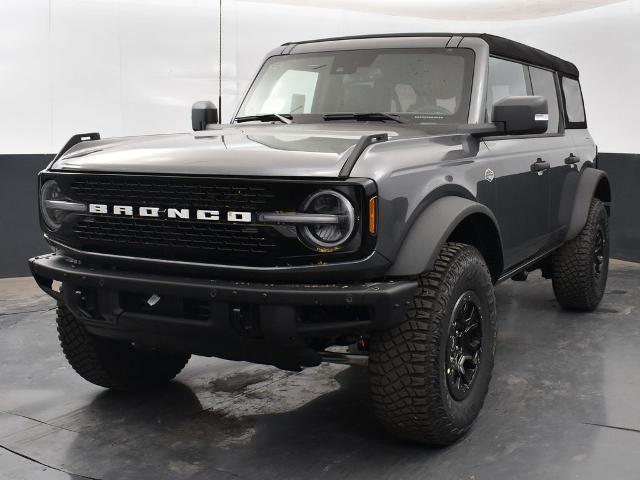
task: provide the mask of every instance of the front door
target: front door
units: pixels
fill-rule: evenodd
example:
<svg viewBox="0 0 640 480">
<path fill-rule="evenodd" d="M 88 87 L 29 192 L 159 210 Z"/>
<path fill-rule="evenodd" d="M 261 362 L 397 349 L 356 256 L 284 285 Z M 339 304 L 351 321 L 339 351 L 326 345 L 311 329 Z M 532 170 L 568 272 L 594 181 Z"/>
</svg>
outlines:
<svg viewBox="0 0 640 480">
<path fill-rule="evenodd" d="M 536 72 L 531 76 L 530 67 L 516 62 L 491 57 L 489 63 L 489 70 L 487 92 L 487 120 L 491 121 L 492 108 L 497 101 L 507 96 L 542 95 L 546 97 L 549 105 L 549 128 L 545 134 L 539 135 L 495 137 L 485 139 L 495 184 L 486 188 L 493 189 L 493 211 L 497 218 L 502 236 L 505 268 L 510 268 L 548 249 L 551 239 L 550 198 L 551 194 L 550 167 L 568 155 L 566 139 L 559 130 L 559 112 L 555 87 L 555 78 L 552 72 L 541 70 L 542 75 Z M 551 90 L 542 88 L 548 84 L 538 80 L 540 76 L 547 80 L 551 79 Z"/>
<path fill-rule="evenodd" d="M 548 169 L 532 170 L 550 165 L 549 158 L 555 153 L 546 149 L 547 145 L 541 138 L 520 138 L 515 137 L 485 141 L 494 177 L 493 184 L 487 187 L 495 189 L 493 210 L 499 225 L 502 237 L 505 268 L 510 268 L 544 250 L 549 238 L 549 198 L 550 186 Z"/>
</svg>

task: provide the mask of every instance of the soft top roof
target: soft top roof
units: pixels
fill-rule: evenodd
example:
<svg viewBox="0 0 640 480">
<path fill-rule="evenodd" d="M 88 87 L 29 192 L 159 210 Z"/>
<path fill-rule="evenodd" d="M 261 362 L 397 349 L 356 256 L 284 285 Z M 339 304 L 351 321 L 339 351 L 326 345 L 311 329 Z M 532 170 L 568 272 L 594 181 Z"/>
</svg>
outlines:
<svg viewBox="0 0 640 480">
<path fill-rule="evenodd" d="M 363 35 L 353 36 L 337 37 L 286 43 L 282 46 L 288 45 L 305 44 L 344 40 L 374 38 L 405 37 L 451 37 L 455 36 L 466 37 L 475 37 L 483 39 L 489 46 L 490 53 L 497 56 L 515 60 L 522 62 L 555 70 L 565 75 L 578 78 L 579 72 L 576 66 L 572 63 L 538 49 L 529 46 L 503 37 L 484 33 L 397 33 L 393 34 Z"/>
</svg>

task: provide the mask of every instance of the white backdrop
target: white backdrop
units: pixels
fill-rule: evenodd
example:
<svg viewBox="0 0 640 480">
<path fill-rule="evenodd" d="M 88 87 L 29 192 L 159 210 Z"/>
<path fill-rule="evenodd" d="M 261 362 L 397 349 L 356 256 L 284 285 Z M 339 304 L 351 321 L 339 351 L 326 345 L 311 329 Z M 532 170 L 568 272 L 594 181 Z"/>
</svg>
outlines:
<svg viewBox="0 0 640 480">
<path fill-rule="evenodd" d="M 0 153 L 51 153 L 57 151 L 73 133 L 99 131 L 103 137 L 189 131 L 190 107 L 195 100 L 218 98 L 218 0 L 1 0 L 0 5 Z M 634 0 L 551 18 L 502 22 L 461 22 L 390 16 L 338 10 L 257 3 L 241 0 L 223 0 L 223 112 L 226 120 L 266 52 L 285 41 L 352 34 L 412 31 L 479 31 L 498 34 L 527 43 L 573 61 L 579 66 L 590 128 L 602 151 L 640 153 L 640 137 L 635 131 L 640 104 L 640 0 Z"/>
</svg>

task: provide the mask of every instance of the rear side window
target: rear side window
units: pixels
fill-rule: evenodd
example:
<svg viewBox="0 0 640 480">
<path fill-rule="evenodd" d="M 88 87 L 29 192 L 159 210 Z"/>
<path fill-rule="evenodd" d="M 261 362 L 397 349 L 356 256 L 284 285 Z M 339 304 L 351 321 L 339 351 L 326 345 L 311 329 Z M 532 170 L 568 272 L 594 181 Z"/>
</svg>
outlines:
<svg viewBox="0 0 640 480">
<path fill-rule="evenodd" d="M 532 85 L 533 94 L 543 96 L 547 99 L 549 116 L 548 127 L 546 133 L 558 133 L 559 129 L 559 107 L 557 91 L 554 73 L 549 71 L 533 67 L 529 67 Z"/>
<path fill-rule="evenodd" d="M 567 121 L 567 128 L 586 128 L 586 120 L 584 108 L 583 99 L 579 82 L 574 79 L 563 77 L 562 80 L 562 87 L 566 111 Z"/>
<path fill-rule="evenodd" d="M 494 104 L 503 98 L 511 96 L 525 96 L 528 94 L 525 73 L 525 67 L 521 64 L 497 58 L 490 57 L 489 62 L 489 70 L 487 96 L 487 112 L 488 122 L 492 121 L 492 114 Z"/>
</svg>

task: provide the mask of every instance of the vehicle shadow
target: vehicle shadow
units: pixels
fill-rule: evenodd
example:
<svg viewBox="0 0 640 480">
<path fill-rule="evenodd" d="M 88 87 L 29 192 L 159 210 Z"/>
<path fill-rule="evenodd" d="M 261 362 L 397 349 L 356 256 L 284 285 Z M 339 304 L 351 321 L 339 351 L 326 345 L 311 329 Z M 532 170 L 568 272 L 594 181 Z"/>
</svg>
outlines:
<svg viewBox="0 0 640 480">
<path fill-rule="evenodd" d="M 93 401 L 74 416 L 74 421 L 64 426 L 80 431 L 76 440 L 67 448 L 65 464 L 69 472 L 93 478 L 318 478 L 333 478 L 340 471 L 340 477 L 369 478 L 371 470 L 387 470 L 401 460 L 427 460 L 439 451 L 396 441 L 380 430 L 369 408 L 366 369 L 359 367 L 349 367 L 335 376 L 339 389 L 322 395 L 291 411 L 256 415 L 232 416 L 220 410 L 204 408 L 193 389 L 179 382 L 173 382 L 164 389 L 149 393 L 129 395 L 106 391 L 97 395 Z M 244 401 L 247 396 L 268 396 L 264 391 L 242 392 L 236 392 L 238 402 Z M 199 395 L 215 395 L 216 392 L 199 392 Z"/>
</svg>

